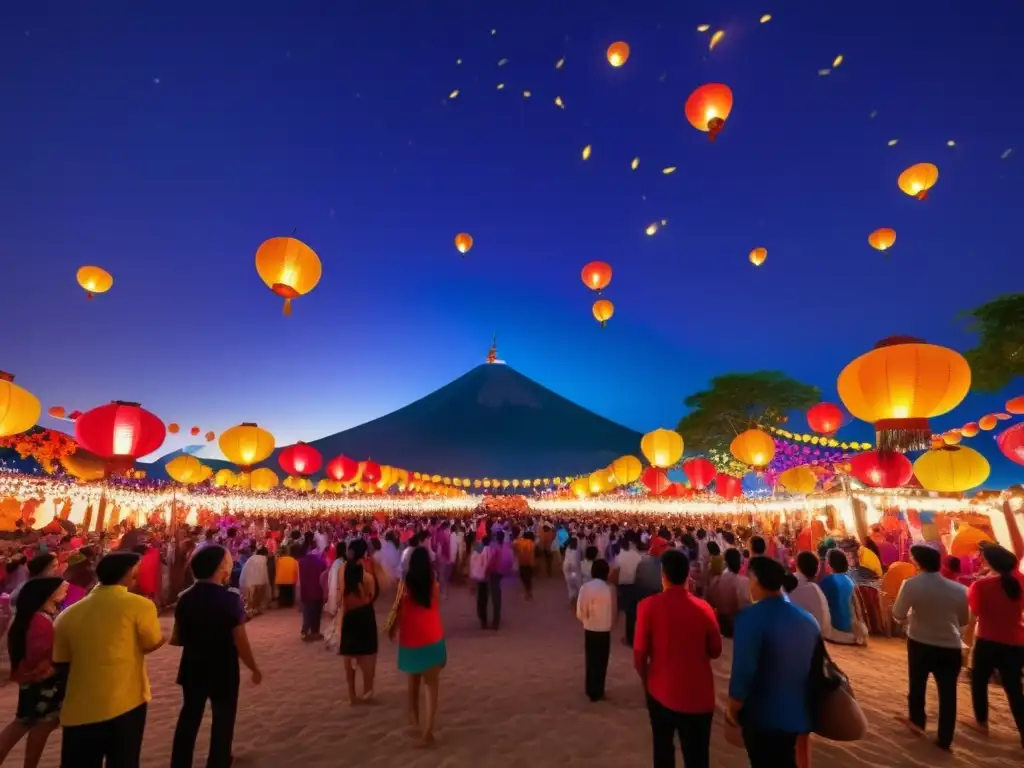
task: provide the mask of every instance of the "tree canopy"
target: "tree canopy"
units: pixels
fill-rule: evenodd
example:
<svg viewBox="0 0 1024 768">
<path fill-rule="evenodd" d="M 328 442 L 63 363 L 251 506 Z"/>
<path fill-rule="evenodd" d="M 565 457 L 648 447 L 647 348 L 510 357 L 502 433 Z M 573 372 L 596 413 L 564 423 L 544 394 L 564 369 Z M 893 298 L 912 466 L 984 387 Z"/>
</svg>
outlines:
<svg viewBox="0 0 1024 768">
<path fill-rule="evenodd" d="M 1024 293 L 1015 293 L 1002 296 L 965 313 L 968 320 L 968 330 L 979 334 L 978 345 L 964 354 L 972 369 L 972 388 L 980 392 L 999 392 L 1009 385 L 1015 377 L 1024 376 Z"/>
<path fill-rule="evenodd" d="M 683 401 L 691 411 L 679 421 L 677 429 L 683 436 L 689 448 L 715 455 L 727 454 L 729 444 L 738 432 L 757 426 L 775 426 L 784 422 L 789 411 L 807 409 L 820 401 L 821 393 L 817 387 L 805 384 L 777 371 L 758 371 L 749 373 L 731 373 L 712 378 L 708 389 L 692 394 Z"/>
</svg>

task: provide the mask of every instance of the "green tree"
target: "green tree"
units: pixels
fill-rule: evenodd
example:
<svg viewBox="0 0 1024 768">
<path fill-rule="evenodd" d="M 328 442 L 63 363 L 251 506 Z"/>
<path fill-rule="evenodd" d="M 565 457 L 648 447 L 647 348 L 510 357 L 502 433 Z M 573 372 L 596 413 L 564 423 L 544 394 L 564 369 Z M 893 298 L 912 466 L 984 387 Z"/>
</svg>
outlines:
<svg viewBox="0 0 1024 768">
<path fill-rule="evenodd" d="M 964 354 L 972 369 L 972 388 L 981 392 L 999 392 L 1009 385 L 1015 377 L 1024 376 L 1024 293 L 1007 294 L 963 314 L 968 318 L 968 330 L 979 334 L 978 345 Z"/>
<path fill-rule="evenodd" d="M 777 426 L 783 423 L 789 411 L 807 409 L 820 401 L 821 393 L 817 387 L 805 384 L 776 371 L 758 371 L 749 373 L 731 373 L 713 378 L 708 389 L 688 396 L 683 402 L 690 410 L 679 422 L 677 429 L 684 437 L 687 448 L 714 455 L 727 455 L 730 442 L 740 431 L 757 426 Z"/>
</svg>

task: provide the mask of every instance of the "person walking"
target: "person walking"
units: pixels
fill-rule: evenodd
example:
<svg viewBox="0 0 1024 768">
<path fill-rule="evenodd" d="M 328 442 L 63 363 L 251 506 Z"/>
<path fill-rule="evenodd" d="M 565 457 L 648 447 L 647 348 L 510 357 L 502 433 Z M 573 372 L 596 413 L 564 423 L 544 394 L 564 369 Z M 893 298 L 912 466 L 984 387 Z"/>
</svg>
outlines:
<svg viewBox="0 0 1024 768">
<path fill-rule="evenodd" d="M 513 545 L 518 565 L 519 577 L 524 589 L 524 593 L 527 600 L 533 600 L 533 582 L 535 563 L 535 534 L 528 530 L 516 539 Z"/>
<path fill-rule="evenodd" d="M 373 700 L 376 663 L 378 650 L 378 637 L 374 606 L 380 590 L 379 582 L 372 558 L 367 557 L 366 541 L 356 540 L 350 545 L 348 562 L 344 565 L 342 594 L 339 600 L 340 620 L 339 643 L 339 654 L 343 656 L 350 705 L 369 701 Z M 363 693 L 357 696 L 356 680 L 357 669 L 362 673 Z"/>
<path fill-rule="evenodd" d="M 567 588 L 570 605 L 575 605 L 582 580 L 581 565 L 578 540 L 573 536 L 567 540 L 565 550 L 563 554 L 563 574 Z"/>
<path fill-rule="evenodd" d="M 325 598 L 321 578 L 327 567 L 323 558 L 315 548 L 307 545 L 304 554 L 299 560 L 299 595 L 302 613 L 301 635 L 304 642 L 316 642 L 324 639 L 320 629 Z"/>
<path fill-rule="evenodd" d="M 957 681 L 962 665 L 962 631 L 969 621 L 969 608 L 966 587 L 941 576 L 941 555 L 937 550 L 925 545 L 916 545 L 911 548 L 911 558 L 920 571 L 902 584 L 893 608 L 893 617 L 900 623 L 907 622 L 908 690 L 908 715 L 906 724 L 912 732 L 923 736 L 926 725 L 925 698 L 928 676 L 935 676 L 939 702 L 937 745 L 944 750 L 950 751 L 955 732 L 957 705 Z"/>
<path fill-rule="evenodd" d="M 272 569 L 274 573 L 274 583 L 277 589 L 278 606 L 282 608 L 292 608 L 295 604 L 296 595 L 295 590 L 299 575 L 298 563 L 289 546 L 282 546 L 272 563 Z"/>
<path fill-rule="evenodd" d="M 484 536 L 482 540 L 474 544 L 474 550 L 470 558 L 470 577 L 476 586 L 476 600 L 477 614 L 481 629 L 487 629 L 489 625 L 488 620 L 488 584 L 489 564 L 492 553 L 489 536 Z"/>
<path fill-rule="evenodd" d="M 239 585 L 242 592 L 244 605 L 249 606 L 257 616 L 262 613 L 264 608 L 269 601 L 270 585 L 267 562 L 268 550 L 264 547 L 260 547 L 245 563 L 242 567 L 239 580 Z"/>
<path fill-rule="evenodd" d="M 618 554 L 615 561 L 615 568 L 617 576 L 618 605 L 625 615 L 625 634 L 623 642 L 628 646 L 633 647 L 638 599 L 636 581 L 637 569 L 641 561 L 642 557 L 635 545 L 631 532 L 627 532 L 620 541 Z"/>
<path fill-rule="evenodd" d="M 598 702 L 604 698 L 605 684 L 610 653 L 611 631 L 614 619 L 614 603 L 612 589 L 607 582 L 610 572 L 609 564 L 604 559 L 597 559 L 592 566 L 592 579 L 581 587 L 578 595 L 576 613 L 584 628 L 585 692 L 591 702 Z"/>
<path fill-rule="evenodd" d="M 506 541 L 505 532 L 499 530 L 494 536 L 491 555 L 488 562 L 488 590 L 493 616 L 493 620 L 489 628 L 496 631 L 500 628 L 502 607 L 502 582 L 505 577 L 514 571 L 515 564 L 514 557 L 511 547 Z"/>
<path fill-rule="evenodd" d="M 229 768 L 232 762 L 232 746 L 240 686 L 240 660 L 250 670 L 254 686 L 261 683 L 262 675 L 257 665 L 247 636 L 245 611 L 238 594 L 228 589 L 233 563 L 230 553 L 221 545 L 210 545 L 195 554 L 190 564 L 194 582 L 180 597 L 177 604 L 170 644 L 182 648 L 177 681 L 182 690 L 182 705 L 174 732 L 171 760 L 171 768 L 191 768 L 198 734 L 208 700 L 213 712 L 207 768 Z"/>
</svg>

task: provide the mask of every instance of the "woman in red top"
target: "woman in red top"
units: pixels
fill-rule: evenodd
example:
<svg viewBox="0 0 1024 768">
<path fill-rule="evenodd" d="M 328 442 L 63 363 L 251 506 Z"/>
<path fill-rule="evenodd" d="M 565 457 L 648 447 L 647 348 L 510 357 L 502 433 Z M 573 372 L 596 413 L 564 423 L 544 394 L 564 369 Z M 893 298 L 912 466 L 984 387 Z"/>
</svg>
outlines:
<svg viewBox="0 0 1024 768">
<path fill-rule="evenodd" d="M 970 588 L 968 598 L 972 614 L 977 617 L 971 685 L 972 699 L 975 718 L 974 727 L 984 733 L 988 733 L 988 684 L 993 672 L 997 669 L 1024 747 L 1024 686 L 1021 681 L 1024 668 L 1024 576 L 1020 572 L 1018 558 L 1008 550 L 998 546 L 987 546 L 982 549 L 982 556 L 995 574 L 978 580 Z"/>
</svg>

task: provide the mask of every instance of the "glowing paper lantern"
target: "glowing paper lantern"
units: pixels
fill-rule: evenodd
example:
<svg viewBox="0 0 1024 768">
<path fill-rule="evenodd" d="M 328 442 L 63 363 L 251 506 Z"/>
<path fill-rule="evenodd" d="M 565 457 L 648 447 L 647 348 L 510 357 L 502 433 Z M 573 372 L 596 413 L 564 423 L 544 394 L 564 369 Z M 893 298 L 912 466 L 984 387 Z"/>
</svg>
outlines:
<svg viewBox="0 0 1024 768">
<path fill-rule="evenodd" d="M 341 482 L 348 482 L 353 480 L 357 477 L 359 470 L 359 464 L 354 460 L 343 455 L 340 455 L 329 461 L 325 469 L 327 475 L 334 480 Z"/>
<path fill-rule="evenodd" d="M 232 463 L 242 468 L 248 468 L 268 458 L 274 450 L 275 444 L 273 435 L 256 424 L 247 422 L 230 428 L 222 433 L 218 441 L 218 445 L 226 458 Z"/>
<path fill-rule="evenodd" d="M 581 280 L 588 288 L 594 291 L 599 295 L 609 285 L 612 278 L 612 268 L 606 262 L 598 261 L 592 261 L 585 265 L 581 272 Z"/>
<path fill-rule="evenodd" d="M 614 306 L 612 302 L 605 299 L 599 299 L 593 303 L 592 311 L 594 318 L 600 323 L 602 327 L 606 327 L 607 321 L 614 315 Z"/>
<path fill-rule="evenodd" d="M 997 444 L 1001 452 L 1011 460 L 1020 465 L 1024 465 L 1024 422 L 1021 422 L 1001 432 L 997 437 Z"/>
<path fill-rule="evenodd" d="M 649 490 L 653 495 L 662 495 L 672 484 L 664 471 L 654 466 L 650 466 L 644 471 L 641 477 L 642 482 Z"/>
<path fill-rule="evenodd" d="M 817 483 L 817 476 L 808 466 L 795 466 L 780 473 L 777 479 L 777 483 L 786 491 L 793 494 L 799 494 L 806 495 L 812 493 Z"/>
<path fill-rule="evenodd" d="M 761 468 L 767 466 L 774 456 L 775 452 L 775 443 L 770 435 L 759 429 L 748 429 L 735 437 L 730 445 L 730 450 L 733 456 L 742 463 L 754 468 Z"/>
<path fill-rule="evenodd" d="M 961 433 L 955 430 L 951 430 L 942 434 L 941 438 L 944 445 L 955 445 L 960 443 L 962 439 Z"/>
<path fill-rule="evenodd" d="M 976 555 L 983 543 L 994 543 L 990 537 L 978 528 L 968 525 L 959 528 L 950 545 L 950 554 L 955 557 L 972 557 Z"/>
<path fill-rule="evenodd" d="M 84 482 L 94 481 L 103 479 L 106 474 L 106 461 L 83 448 L 79 447 L 74 453 L 60 458 L 61 465 L 70 475 Z"/>
<path fill-rule="evenodd" d="M 270 468 L 260 468 L 253 471 L 249 474 L 249 487 L 252 491 L 260 493 L 266 492 L 278 486 L 279 482 L 278 476 Z"/>
<path fill-rule="evenodd" d="M 963 437 L 971 438 L 976 436 L 980 429 L 978 423 L 974 422 L 969 422 L 960 428 L 960 432 Z"/>
<path fill-rule="evenodd" d="M 1005 405 L 1005 409 L 1008 413 L 1017 415 L 1024 414 L 1024 395 L 1009 399 Z"/>
<path fill-rule="evenodd" d="M 372 461 L 368 460 L 359 464 L 361 471 L 361 477 L 362 481 L 375 484 L 381 480 L 381 470 L 380 466 Z"/>
<path fill-rule="evenodd" d="M 982 484 L 990 474 L 990 466 L 987 460 L 974 449 L 962 446 L 949 446 L 936 450 L 930 450 L 920 456 L 914 463 L 914 474 L 925 490 L 954 493 L 967 491 Z"/>
<path fill-rule="evenodd" d="M 318 256 L 312 249 L 300 240 L 290 237 L 275 237 L 267 240 L 257 249 L 255 260 L 256 269 L 261 279 L 275 294 L 285 299 L 283 311 L 284 315 L 291 315 L 291 301 L 312 291 L 320 280 L 322 272 L 322 267 Z"/>
<path fill-rule="evenodd" d="M 66 412 L 64 406 L 53 406 L 48 409 L 48 414 L 51 418 L 60 419 L 64 419 Z"/>
<path fill-rule="evenodd" d="M 992 431 L 997 426 L 998 420 L 994 414 L 988 414 L 978 419 L 978 425 L 981 430 L 988 431 Z"/>
<path fill-rule="evenodd" d="M 677 431 L 660 428 L 650 432 L 644 435 L 641 440 L 641 451 L 653 467 L 662 468 L 668 468 L 678 463 L 684 451 L 684 442 L 682 436 Z"/>
<path fill-rule="evenodd" d="M 702 490 L 706 488 L 715 480 L 716 472 L 714 465 L 710 460 L 702 457 L 690 459 L 683 463 L 682 468 L 688 479 L 692 488 L 698 490 Z"/>
<path fill-rule="evenodd" d="M 606 492 L 609 488 L 607 471 L 600 470 L 590 474 L 588 478 L 588 489 L 590 494 L 594 495 Z"/>
<path fill-rule="evenodd" d="M 903 171 L 898 178 L 898 187 L 906 194 L 920 200 L 925 200 L 928 195 L 928 191 L 937 183 L 939 172 L 937 167 L 930 163 L 918 163 Z"/>
<path fill-rule="evenodd" d="M 195 436 L 199 435 L 200 431 L 201 431 L 199 427 L 197 426 L 193 426 L 190 430 L 190 435 Z"/>
<path fill-rule="evenodd" d="M 849 412 L 859 419 L 875 425 L 878 449 L 903 452 L 928 448 L 930 435 L 928 419 L 949 412 L 964 399 L 970 387 L 971 375 L 967 361 L 956 351 L 908 337 L 892 337 L 876 344 L 874 349 L 849 363 L 838 376 L 837 387 L 840 397 Z"/>
<path fill-rule="evenodd" d="M 470 251 L 473 246 L 473 237 L 467 233 L 460 233 L 456 235 L 454 242 L 456 248 L 463 256 Z"/>
<path fill-rule="evenodd" d="M 614 67 L 620 67 L 625 64 L 629 57 L 630 51 L 629 45 L 625 42 L 619 41 L 611 44 L 607 50 L 607 61 Z"/>
<path fill-rule="evenodd" d="M 312 482 L 308 477 L 292 476 L 288 476 L 283 483 L 284 487 L 300 492 L 308 492 L 313 490 Z"/>
<path fill-rule="evenodd" d="M 812 431 L 828 436 L 832 436 L 841 428 L 844 416 L 843 411 L 834 403 L 822 402 L 809 409 L 807 413 L 807 422 Z"/>
<path fill-rule="evenodd" d="M 78 410 L 73 410 L 68 414 L 67 418 L 72 421 L 75 421 L 82 416 L 82 412 Z"/>
<path fill-rule="evenodd" d="M 739 497 L 742 493 L 742 482 L 740 478 L 722 473 L 717 473 L 715 480 L 715 493 L 725 499 L 728 500 Z"/>
<path fill-rule="evenodd" d="M 733 106 L 733 96 L 730 88 L 724 84 L 713 83 L 700 86 L 690 95 L 685 104 L 684 109 L 687 120 L 697 129 L 708 133 L 710 141 L 714 141 L 724 126 Z"/>
<path fill-rule="evenodd" d="M 768 254 L 767 249 L 762 247 L 758 247 L 751 250 L 748 257 L 751 264 L 757 267 L 762 265 L 766 259 Z"/>
<path fill-rule="evenodd" d="M 900 453 L 871 451 L 855 455 L 849 460 L 850 472 L 854 477 L 866 485 L 877 488 L 897 488 L 906 485 L 910 480 L 913 474 L 913 465 L 907 457 Z"/>
<path fill-rule="evenodd" d="M 642 465 L 639 459 L 631 455 L 625 455 L 615 460 L 610 467 L 616 483 L 621 486 L 630 484 L 636 482 L 639 478 L 642 472 Z M 546 480 L 544 484 L 549 484 Z"/>
<path fill-rule="evenodd" d="M 184 484 L 192 484 L 201 482 L 203 471 L 203 466 L 199 460 L 193 456 L 188 454 L 182 454 L 168 462 L 165 466 L 165 470 L 170 477 L 175 481 Z"/>
<path fill-rule="evenodd" d="M 221 469 L 215 473 L 213 480 L 216 487 L 231 487 L 235 485 L 236 479 L 234 474 L 231 470 L 225 469 Z"/>
<path fill-rule="evenodd" d="M 204 436 L 206 441 L 208 442 L 212 442 L 215 438 L 215 433 L 212 431 L 208 431 Z"/>
<path fill-rule="evenodd" d="M 882 228 L 874 230 L 869 236 L 868 239 L 869 244 L 878 251 L 884 252 L 893 246 L 896 240 L 896 230 L 889 228 Z"/>
<path fill-rule="evenodd" d="M 41 403 L 33 394 L 14 383 L 14 375 L 0 371 L 0 437 L 10 436 L 22 433 L 35 426 L 41 414 Z"/>
<path fill-rule="evenodd" d="M 180 430 L 180 426 L 176 423 L 172 423 L 167 426 L 168 433 L 173 434 L 177 434 Z"/>
<path fill-rule="evenodd" d="M 111 289 L 113 284 L 113 277 L 105 270 L 96 266 L 83 266 L 76 272 L 76 279 L 81 288 L 87 292 L 87 299 L 92 300 L 96 294 L 101 294 L 105 293 Z"/>
<path fill-rule="evenodd" d="M 87 450 L 106 460 L 122 460 L 129 465 L 137 458 L 154 452 L 163 444 L 166 434 L 165 426 L 158 417 L 142 408 L 136 403 L 115 401 L 84 413 L 75 423 L 75 441 Z"/>
<path fill-rule="evenodd" d="M 282 450 L 278 457 L 278 463 L 287 475 L 305 476 L 314 474 L 319 471 L 322 465 L 322 457 L 319 451 L 303 442 L 299 442 Z"/>
<path fill-rule="evenodd" d="M 570 486 L 570 492 L 578 498 L 585 498 L 589 493 L 589 477 L 581 477 L 574 480 Z"/>
</svg>

